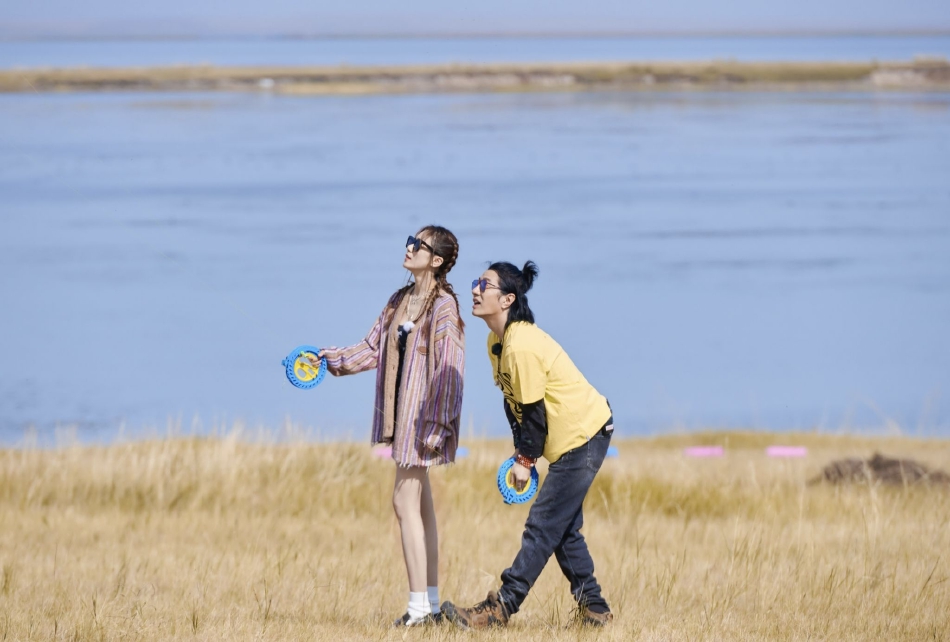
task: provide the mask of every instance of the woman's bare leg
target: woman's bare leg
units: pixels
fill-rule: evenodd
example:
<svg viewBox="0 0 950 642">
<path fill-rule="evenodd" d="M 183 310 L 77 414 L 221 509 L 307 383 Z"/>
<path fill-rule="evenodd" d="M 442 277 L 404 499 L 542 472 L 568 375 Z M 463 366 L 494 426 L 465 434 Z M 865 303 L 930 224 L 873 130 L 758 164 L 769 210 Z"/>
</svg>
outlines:
<svg viewBox="0 0 950 642">
<path fill-rule="evenodd" d="M 438 538 L 437 523 L 429 477 L 426 475 L 423 482 L 421 501 L 421 517 L 423 522 L 424 530 L 426 553 L 427 581 L 429 587 L 438 587 Z"/>
<path fill-rule="evenodd" d="M 427 588 L 427 559 L 426 530 L 422 514 L 423 489 L 426 483 L 426 469 L 421 467 L 406 468 L 397 466 L 393 497 L 393 506 L 400 525 L 402 545 L 407 570 L 410 592 L 425 592 Z M 431 505 L 431 493 L 429 499 Z"/>
</svg>

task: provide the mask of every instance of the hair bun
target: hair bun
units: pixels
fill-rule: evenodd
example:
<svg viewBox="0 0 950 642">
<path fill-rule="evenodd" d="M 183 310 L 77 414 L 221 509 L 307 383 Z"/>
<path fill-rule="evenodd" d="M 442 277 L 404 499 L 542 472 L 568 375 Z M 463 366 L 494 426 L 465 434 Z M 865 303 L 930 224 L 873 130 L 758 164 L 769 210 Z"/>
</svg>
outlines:
<svg viewBox="0 0 950 642">
<path fill-rule="evenodd" d="M 531 289 L 532 285 L 539 275 L 539 269 L 535 262 L 529 260 L 524 265 L 521 271 L 521 275 L 524 286 L 524 291 L 526 292 Z"/>
</svg>

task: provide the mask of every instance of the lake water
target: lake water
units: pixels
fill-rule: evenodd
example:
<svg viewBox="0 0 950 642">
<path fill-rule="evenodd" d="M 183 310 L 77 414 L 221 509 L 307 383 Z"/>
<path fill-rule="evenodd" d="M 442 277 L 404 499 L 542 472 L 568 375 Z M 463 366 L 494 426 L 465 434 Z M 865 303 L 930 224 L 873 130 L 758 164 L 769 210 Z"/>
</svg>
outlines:
<svg viewBox="0 0 950 642">
<path fill-rule="evenodd" d="M 683 36 L 503 38 L 325 38 L 321 39 L 253 38 L 236 39 L 222 38 L 167 40 L 54 40 L 0 41 L 0 68 L 148 66 L 186 64 L 235 65 L 360 65 L 522 62 L 649 60 L 695 60 L 732 59 L 750 61 L 827 61 L 909 60 L 917 56 L 938 56 L 950 59 L 950 35 L 918 36 L 784 36 L 780 37 L 738 36 Z"/>
<path fill-rule="evenodd" d="M 899 93 L 656 93 L 303 97 L 233 94 L 0 95 L 0 442 L 17 443 L 31 424 L 47 442 L 59 427 L 73 426 L 86 441 L 164 429 L 169 417 L 187 432 L 238 421 L 277 427 L 286 419 L 332 438 L 368 438 L 374 374 L 327 380 L 313 391 L 298 391 L 285 380 L 280 361 L 296 344 L 345 345 L 361 340 L 391 292 L 405 282 L 402 241 L 429 221 L 451 227 L 462 241 L 459 261 L 450 278 L 461 292 L 469 342 L 463 429 L 496 436 L 506 433 L 499 392 L 492 386 L 482 322 L 470 316 L 466 285 L 492 260 L 537 261 L 542 274 L 530 296 L 539 324 L 563 345 L 591 382 L 611 399 L 620 431 L 630 434 L 696 427 L 823 428 L 898 426 L 911 434 L 950 434 L 950 95 Z"/>
</svg>

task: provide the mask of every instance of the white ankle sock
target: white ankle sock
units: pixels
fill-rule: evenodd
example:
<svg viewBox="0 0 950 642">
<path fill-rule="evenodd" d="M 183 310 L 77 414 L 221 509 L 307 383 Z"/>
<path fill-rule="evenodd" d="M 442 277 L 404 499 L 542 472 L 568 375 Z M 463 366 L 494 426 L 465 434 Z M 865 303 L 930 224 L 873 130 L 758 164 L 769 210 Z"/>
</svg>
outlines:
<svg viewBox="0 0 950 642">
<path fill-rule="evenodd" d="M 430 605 L 431 611 L 434 614 L 440 613 L 439 590 L 437 586 L 428 586 L 427 589 L 428 597 L 428 601 Z"/>
<path fill-rule="evenodd" d="M 418 620 L 423 618 L 431 612 L 426 592 L 410 592 L 409 597 L 409 601 L 407 611 L 413 620 Z"/>
</svg>

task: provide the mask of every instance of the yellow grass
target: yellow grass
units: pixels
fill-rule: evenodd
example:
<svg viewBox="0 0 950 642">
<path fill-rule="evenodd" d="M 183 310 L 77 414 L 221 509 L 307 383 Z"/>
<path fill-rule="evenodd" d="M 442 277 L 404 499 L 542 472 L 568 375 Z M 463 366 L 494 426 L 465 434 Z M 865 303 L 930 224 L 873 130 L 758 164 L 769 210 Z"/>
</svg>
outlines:
<svg viewBox="0 0 950 642">
<path fill-rule="evenodd" d="M 508 630 L 465 635 L 448 627 L 398 632 L 388 626 L 403 611 L 408 591 L 391 504 L 392 462 L 374 459 L 365 445 L 254 442 L 236 433 L 219 438 L 177 438 L 107 446 L 0 450 L 0 640 L 394 640 L 398 639 L 573 640 L 949 640 L 950 632 L 950 493 L 939 489 L 805 486 L 805 481 L 833 457 L 870 455 L 875 449 L 950 470 L 950 442 L 907 439 L 725 433 L 619 441 L 620 459 L 608 459 L 588 498 L 584 531 L 597 564 L 597 573 L 618 620 L 600 633 L 568 628 L 572 607 L 567 584 L 552 561 Z M 504 506 L 494 486 L 495 471 L 511 446 L 501 441 L 469 441 L 470 455 L 453 467 L 432 472 L 441 532 L 442 596 L 466 604 L 482 599 L 514 556 L 528 507 Z M 768 460 L 761 449 L 769 443 L 804 444 L 811 449 L 806 460 Z M 690 443 L 728 443 L 725 459 L 686 460 L 680 449 Z"/>
</svg>

